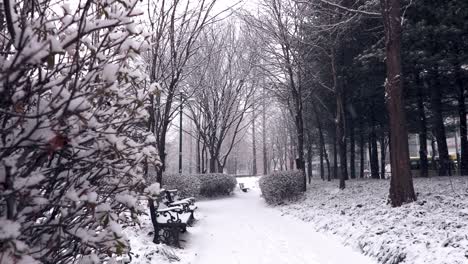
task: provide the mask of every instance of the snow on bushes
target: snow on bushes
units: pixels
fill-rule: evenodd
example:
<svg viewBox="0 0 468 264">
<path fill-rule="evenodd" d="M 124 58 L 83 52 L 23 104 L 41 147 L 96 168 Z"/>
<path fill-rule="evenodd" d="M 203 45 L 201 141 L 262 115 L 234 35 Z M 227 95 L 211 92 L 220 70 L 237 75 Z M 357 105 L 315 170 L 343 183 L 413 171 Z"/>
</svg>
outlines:
<svg viewBox="0 0 468 264">
<path fill-rule="evenodd" d="M 0 142 L 0 263 L 109 263 L 128 253 L 130 246 L 119 226 L 137 221 L 136 215 L 140 212 L 139 199 L 158 192 L 158 185 L 146 186 L 143 176 L 144 164 L 159 165 L 154 136 L 147 132 L 146 124 L 149 93 L 155 93 L 138 67 L 147 67 L 139 62 L 138 56 L 149 44 L 138 32 L 133 21 L 138 14 L 135 8 L 137 0 L 73 1 L 65 4 L 61 1 L 37 0 L 34 5 L 22 4 L 11 1 L 9 27 L 5 27 L 0 42 L 3 51 L 0 55 L 0 103 L 2 110 L 0 114 L 0 128 L 2 135 Z"/>
<path fill-rule="evenodd" d="M 200 179 L 194 175 L 184 174 L 163 174 L 163 188 L 168 190 L 173 189 L 178 189 L 178 195 L 184 198 L 192 197 L 196 197 L 200 195 L 201 183 Z"/>
<path fill-rule="evenodd" d="M 210 197 L 222 195 L 227 195 L 231 194 L 235 187 L 236 187 L 237 181 L 234 176 L 218 173 L 209 173 L 207 174 L 200 174 L 195 176 L 201 181 L 200 195 L 207 197 Z"/>
<path fill-rule="evenodd" d="M 278 171 L 260 178 L 259 184 L 263 197 L 267 203 L 272 204 L 279 204 L 286 200 L 294 198 L 303 193 L 303 175 L 301 171 Z"/>
</svg>

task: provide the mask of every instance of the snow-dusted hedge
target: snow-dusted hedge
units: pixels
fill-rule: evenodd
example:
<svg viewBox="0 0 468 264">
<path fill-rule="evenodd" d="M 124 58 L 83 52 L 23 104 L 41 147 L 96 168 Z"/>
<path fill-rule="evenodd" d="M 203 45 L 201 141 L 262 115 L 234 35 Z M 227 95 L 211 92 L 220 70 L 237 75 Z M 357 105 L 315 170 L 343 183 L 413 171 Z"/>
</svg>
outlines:
<svg viewBox="0 0 468 264">
<path fill-rule="evenodd" d="M 200 174 L 195 176 L 200 179 L 201 185 L 200 194 L 203 196 L 209 197 L 223 195 L 227 195 L 231 194 L 235 187 L 236 187 L 237 181 L 234 176 L 218 173 L 212 173 L 208 174 Z"/>
<path fill-rule="evenodd" d="M 278 171 L 280 172 L 275 172 L 269 175 L 264 176 L 260 179 L 259 184 L 263 196 L 267 203 L 272 204 L 280 204 L 282 201 L 293 198 L 301 194 L 303 190 L 303 175 L 301 171 Z"/>
<path fill-rule="evenodd" d="M 184 174 L 164 174 L 163 177 L 163 188 L 168 189 L 178 189 L 178 195 L 183 198 L 191 197 L 195 197 L 200 195 L 201 183 L 200 179 L 194 175 Z"/>
</svg>

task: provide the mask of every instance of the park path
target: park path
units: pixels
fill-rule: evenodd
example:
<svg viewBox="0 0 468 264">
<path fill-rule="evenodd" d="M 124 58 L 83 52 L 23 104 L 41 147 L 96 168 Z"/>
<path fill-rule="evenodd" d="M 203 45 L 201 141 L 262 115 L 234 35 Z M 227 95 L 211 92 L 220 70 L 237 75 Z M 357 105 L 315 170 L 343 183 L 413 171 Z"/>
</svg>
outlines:
<svg viewBox="0 0 468 264">
<path fill-rule="evenodd" d="M 194 247 L 196 254 L 193 260 L 192 264 L 344 264 L 375 264 L 375 262 L 348 247 L 344 247 L 340 242 L 334 239 L 313 231 L 313 227 L 307 223 L 286 215 L 282 216 L 278 210 L 268 207 L 260 196 L 256 178 L 239 178 L 238 182 L 245 182 L 247 186 L 253 188 L 247 193 L 238 191 L 232 196 L 227 198 L 196 202 L 199 208 L 199 219 L 196 225 L 200 227 L 200 231 L 189 234 L 190 247 Z"/>
</svg>

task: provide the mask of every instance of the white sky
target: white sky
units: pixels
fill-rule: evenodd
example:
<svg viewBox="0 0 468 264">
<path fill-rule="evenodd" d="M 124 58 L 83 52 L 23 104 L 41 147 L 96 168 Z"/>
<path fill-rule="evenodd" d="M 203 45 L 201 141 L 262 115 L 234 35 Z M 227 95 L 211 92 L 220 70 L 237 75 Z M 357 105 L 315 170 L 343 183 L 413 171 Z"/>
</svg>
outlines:
<svg viewBox="0 0 468 264">
<path fill-rule="evenodd" d="M 215 4 L 214 11 L 214 13 L 218 13 L 230 7 L 234 7 L 234 9 L 243 8 L 250 10 L 255 10 L 258 4 L 258 0 L 217 0 Z"/>
</svg>

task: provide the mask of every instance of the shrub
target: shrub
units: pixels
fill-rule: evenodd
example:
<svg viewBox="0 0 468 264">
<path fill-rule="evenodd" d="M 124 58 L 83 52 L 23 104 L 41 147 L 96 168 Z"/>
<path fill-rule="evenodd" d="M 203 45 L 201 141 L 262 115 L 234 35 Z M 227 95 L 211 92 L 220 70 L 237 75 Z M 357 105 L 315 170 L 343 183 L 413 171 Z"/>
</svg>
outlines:
<svg viewBox="0 0 468 264">
<path fill-rule="evenodd" d="M 208 197 L 223 195 L 227 195 L 231 194 L 235 187 L 236 187 L 237 181 L 234 176 L 218 173 L 212 173 L 208 174 L 203 174 L 195 175 L 200 179 L 201 183 L 200 195 Z"/>
<path fill-rule="evenodd" d="M 260 179 L 259 184 L 263 196 L 267 203 L 272 204 L 279 204 L 286 200 L 294 198 L 301 194 L 304 186 L 304 182 L 303 175 L 301 171 L 278 171 L 280 172 L 275 172 L 269 175 L 264 176 Z"/>
<path fill-rule="evenodd" d="M 183 198 L 196 197 L 200 195 L 201 183 L 200 179 L 194 175 L 182 174 L 167 174 L 163 176 L 163 188 L 168 189 L 178 189 L 178 195 Z"/>
</svg>

